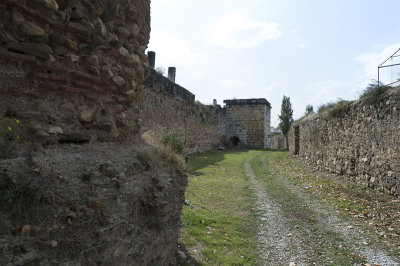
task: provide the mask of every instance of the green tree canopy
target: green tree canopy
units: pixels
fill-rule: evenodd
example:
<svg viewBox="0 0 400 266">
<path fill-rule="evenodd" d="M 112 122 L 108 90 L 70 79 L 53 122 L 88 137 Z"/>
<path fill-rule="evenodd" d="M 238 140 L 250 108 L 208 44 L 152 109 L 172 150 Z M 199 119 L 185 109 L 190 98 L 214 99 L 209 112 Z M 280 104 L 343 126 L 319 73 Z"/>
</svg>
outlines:
<svg viewBox="0 0 400 266">
<path fill-rule="evenodd" d="M 309 115 L 314 113 L 313 106 L 311 105 L 307 105 L 305 111 L 305 116 Z"/>
<path fill-rule="evenodd" d="M 293 113 L 292 106 L 290 101 L 290 97 L 284 96 L 283 97 L 281 108 L 281 113 L 279 116 L 280 124 L 279 122 L 279 127 L 286 138 L 286 149 L 289 150 L 288 132 L 293 121 Z"/>
<path fill-rule="evenodd" d="M 280 121 L 279 126 L 281 130 L 284 135 L 288 135 L 287 134 L 293 121 L 293 113 L 292 106 L 290 101 L 290 97 L 284 96 L 283 96 L 281 108 L 281 114 L 279 115 L 279 119 Z"/>
</svg>

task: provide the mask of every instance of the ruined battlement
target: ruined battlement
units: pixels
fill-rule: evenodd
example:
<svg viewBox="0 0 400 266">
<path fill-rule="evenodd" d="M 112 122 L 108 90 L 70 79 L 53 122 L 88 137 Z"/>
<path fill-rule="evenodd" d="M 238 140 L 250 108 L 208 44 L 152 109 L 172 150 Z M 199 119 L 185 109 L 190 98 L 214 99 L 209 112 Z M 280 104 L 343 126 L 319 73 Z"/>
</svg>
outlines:
<svg viewBox="0 0 400 266">
<path fill-rule="evenodd" d="M 149 76 L 145 82 L 147 88 L 151 88 L 158 92 L 162 92 L 163 93 L 171 96 L 175 98 L 176 100 L 187 103 L 194 103 L 195 99 L 195 95 L 183 87 L 170 80 L 170 79 L 165 77 L 152 68 L 148 66 Z M 172 77 L 175 79 L 175 76 Z"/>
<path fill-rule="evenodd" d="M 195 99 L 195 95 L 183 87 L 175 83 L 176 71 L 176 67 L 168 67 L 168 78 L 159 73 L 154 69 L 155 67 L 156 53 L 153 51 L 147 51 L 147 70 L 149 71 L 149 75 L 145 82 L 146 87 L 153 90 L 157 93 L 162 93 L 166 95 L 172 96 L 176 100 L 186 103 L 194 103 Z"/>
<path fill-rule="evenodd" d="M 223 101 L 227 106 L 232 105 L 265 105 L 271 108 L 271 104 L 264 98 L 256 98 L 252 99 L 241 99 L 225 100 Z"/>
</svg>

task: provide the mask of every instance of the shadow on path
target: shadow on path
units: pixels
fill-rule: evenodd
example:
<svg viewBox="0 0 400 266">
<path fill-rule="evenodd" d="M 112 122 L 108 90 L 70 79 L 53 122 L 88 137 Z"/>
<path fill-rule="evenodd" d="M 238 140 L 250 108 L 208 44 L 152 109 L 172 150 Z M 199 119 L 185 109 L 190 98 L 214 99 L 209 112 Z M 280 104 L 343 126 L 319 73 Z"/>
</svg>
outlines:
<svg viewBox="0 0 400 266">
<path fill-rule="evenodd" d="M 188 170 L 191 175 L 201 175 L 201 173 L 197 173 L 198 170 L 207 167 L 211 165 L 214 165 L 221 161 L 225 159 L 227 154 L 229 155 L 233 155 L 242 153 L 246 153 L 250 150 L 248 149 L 230 148 L 222 151 L 206 152 L 208 153 L 197 154 L 190 157 L 188 166 Z"/>
</svg>

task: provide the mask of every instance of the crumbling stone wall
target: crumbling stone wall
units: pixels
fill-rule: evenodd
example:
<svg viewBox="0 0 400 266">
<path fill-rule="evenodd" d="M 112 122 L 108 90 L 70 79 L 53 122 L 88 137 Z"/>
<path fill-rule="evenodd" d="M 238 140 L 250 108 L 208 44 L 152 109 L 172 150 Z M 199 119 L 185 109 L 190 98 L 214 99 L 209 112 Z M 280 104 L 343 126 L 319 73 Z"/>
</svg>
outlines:
<svg viewBox="0 0 400 266">
<path fill-rule="evenodd" d="M 158 92 L 162 94 L 168 95 L 180 102 L 183 102 L 189 104 L 194 104 L 195 99 L 195 95 L 181 86 L 177 84 L 169 79 L 165 77 L 152 68 L 148 66 L 149 76 L 146 80 L 146 87 Z"/>
<path fill-rule="evenodd" d="M 231 137 L 238 137 L 240 141 L 239 145 L 243 147 L 260 148 L 270 148 L 270 114 L 271 104 L 265 99 L 238 99 L 236 100 L 225 100 L 226 106 L 226 142 L 231 143 Z"/>
<path fill-rule="evenodd" d="M 0 195 L 0 265 L 20 265 L 29 264 L 47 265 L 60 264 L 83 265 L 164 265 L 172 262 L 176 250 L 186 178 L 181 169 L 138 138 L 141 126 L 139 101 L 147 74 L 145 50 L 148 44 L 150 28 L 150 0 L 84 0 L 80 1 L 54 0 L 14 1 L 0 0 Z"/>
<path fill-rule="evenodd" d="M 270 148 L 275 149 L 286 149 L 287 145 L 286 144 L 286 140 L 285 136 L 281 135 L 277 135 L 272 137 L 271 138 L 271 143 Z"/>
<path fill-rule="evenodd" d="M 223 109 L 215 103 L 212 105 L 205 105 L 195 101 L 195 95 L 175 82 L 176 67 L 168 67 L 168 78 L 159 73 L 154 69 L 155 65 L 156 53 L 153 51 L 148 51 L 147 64 L 147 68 L 149 75 L 145 83 L 145 90 L 141 91 L 140 114 L 141 122 L 143 126 L 141 132 L 145 140 L 156 145 L 161 145 L 160 141 L 163 136 L 172 135 L 179 138 L 184 143 L 184 153 L 189 154 L 206 151 L 217 147 L 224 142 L 225 128 L 225 113 Z"/>
<path fill-rule="evenodd" d="M 400 192 L 400 145 L 400 98 L 399 88 L 391 90 L 378 105 L 368 105 L 361 100 L 347 103 L 341 115 L 337 118 L 328 118 L 327 113 L 314 114 L 294 123 L 291 128 L 289 134 L 290 151 L 309 164 L 319 169 L 350 177 L 355 182 L 378 189 L 386 193 L 399 196 Z"/>
<path fill-rule="evenodd" d="M 184 152 L 190 154 L 190 153 L 201 152 L 215 148 L 219 145 L 224 142 L 225 114 L 223 109 L 218 105 L 205 105 L 198 102 L 194 102 L 195 96 L 184 88 L 150 68 L 149 67 L 150 75 L 146 82 L 146 88 L 142 93 L 140 105 L 140 117 L 143 122 L 142 132 L 149 141 L 158 142 L 164 134 L 172 134 L 179 138 L 184 144 L 185 148 Z"/>
<path fill-rule="evenodd" d="M 0 1 L 1 26 L 0 39 L 1 48 L 0 67 L 1 92 L 0 113 L 21 118 L 21 121 L 29 123 L 29 133 L 25 131 L 24 139 L 31 138 L 41 142 L 87 142 L 90 138 L 95 136 L 102 140 L 111 137 L 118 137 L 127 124 L 135 124 L 135 109 L 132 101 L 140 90 L 144 87 L 143 83 L 145 76 L 144 53 L 149 37 L 149 1 L 86 1 L 39 0 L 35 1 Z"/>
</svg>

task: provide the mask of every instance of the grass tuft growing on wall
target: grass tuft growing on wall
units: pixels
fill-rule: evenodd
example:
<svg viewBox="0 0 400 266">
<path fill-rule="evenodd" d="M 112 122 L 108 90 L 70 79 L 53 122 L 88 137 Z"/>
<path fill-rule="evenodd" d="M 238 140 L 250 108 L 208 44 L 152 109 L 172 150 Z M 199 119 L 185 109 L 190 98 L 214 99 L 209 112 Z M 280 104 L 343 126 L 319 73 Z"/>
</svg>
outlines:
<svg viewBox="0 0 400 266">
<path fill-rule="evenodd" d="M 332 120 L 333 119 L 341 117 L 345 113 L 347 108 L 347 104 L 348 102 L 343 100 L 339 100 L 338 102 L 329 108 L 328 113 L 328 119 Z"/>
<path fill-rule="evenodd" d="M 386 92 L 392 87 L 382 84 L 384 83 L 379 83 L 379 85 L 377 81 L 372 81 L 363 92 L 360 97 L 361 100 L 370 105 L 378 105 L 379 103 L 383 98 L 386 94 Z"/>
</svg>

